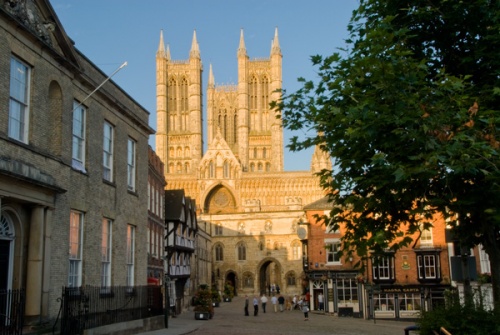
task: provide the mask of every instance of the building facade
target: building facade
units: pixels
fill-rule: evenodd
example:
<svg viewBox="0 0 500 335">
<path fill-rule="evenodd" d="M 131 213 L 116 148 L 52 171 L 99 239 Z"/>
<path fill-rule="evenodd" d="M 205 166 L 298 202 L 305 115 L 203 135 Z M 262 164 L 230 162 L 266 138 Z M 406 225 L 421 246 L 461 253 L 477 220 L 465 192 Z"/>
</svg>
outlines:
<svg viewBox="0 0 500 335">
<path fill-rule="evenodd" d="M 311 309 L 318 309 L 319 305 L 318 295 L 324 295 L 324 312 L 335 313 L 342 316 L 352 316 L 369 318 L 408 319 L 417 318 L 423 310 L 432 310 L 436 305 L 444 304 L 445 291 L 452 288 L 449 247 L 445 237 L 447 232 L 445 221 L 436 215 L 432 228 L 423 231 L 419 239 L 417 233 L 413 237 L 415 243 L 396 252 L 388 252 L 384 255 L 374 256 L 365 261 L 363 273 L 356 265 L 360 260 L 355 256 L 340 256 L 343 228 L 333 231 L 321 221 L 316 221 L 317 216 L 328 216 L 333 206 L 326 197 L 304 207 L 307 220 L 307 236 L 303 241 L 307 246 L 305 266 L 311 298 Z"/>
<path fill-rule="evenodd" d="M 162 285 L 165 272 L 165 262 L 164 258 L 165 252 L 164 245 L 165 247 L 165 191 L 166 183 L 164 175 L 164 164 L 149 145 L 148 150 L 149 173 L 148 174 L 148 224 L 147 241 L 148 263 L 147 276 L 148 284 L 153 285 Z"/>
<path fill-rule="evenodd" d="M 276 113 L 268 104 L 280 97 L 278 90 L 282 88 L 282 54 L 276 29 L 268 58 L 249 59 L 242 30 L 237 50 L 238 68 L 238 84 L 216 86 L 214 72 L 211 66 L 208 75 L 206 126 L 203 125 L 202 104 L 202 71 L 201 54 L 195 32 L 188 60 L 171 60 L 169 47 L 165 47 L 162 32 L 156 57 L 157 71 L 157 118 L 156 151 L 165 164 L 168 189 L 181 189 L 198 204 L 198 225 L 207 225 L 212 233 L 212 244 L 211 248 L 212 266 L 210 282 L 220 290 L 225 282 L 230 282 L 236 289 L 236 293 L 260 293 L 268 290 L 274 284 L 280 286 L 285 294 L 299 293 L 301 289 L 299 279 L 302 274 L 301 244 L 297 236 L 297 225 L 303 215 L 303 206 L 324 196 L 317 178 L 313 174 L 323 168 L 332 168 L 329 157 L 317 149 L 311 161 L 311 170 L 290 172 L 284 171 L 283 160 L 283 132 L 281 119 L 276 117 Z M 207 150 L 203 146 L 203 128 L 207 129 Z"/>
<path fill-rule="evenodd" d="M 0 70 L 2 83 L 0 91 L 0 227 L 0 290 L 24 289 L 26 293 L 25 322 L 34 323 L 56 318 L 60 307 L 61 288 L 88 285 L 105 287 L 117 285 L 130 286 L 146 284 L 147 264 L 147 221 L 148 137 L 154 132 L 148 125 L 149 113 L 112 81 L 105 82 L 107 75 L 76 49 L 71 39 L 67 36 L 49 1 L 10 1 L 0 0 Z"/>
</svg>

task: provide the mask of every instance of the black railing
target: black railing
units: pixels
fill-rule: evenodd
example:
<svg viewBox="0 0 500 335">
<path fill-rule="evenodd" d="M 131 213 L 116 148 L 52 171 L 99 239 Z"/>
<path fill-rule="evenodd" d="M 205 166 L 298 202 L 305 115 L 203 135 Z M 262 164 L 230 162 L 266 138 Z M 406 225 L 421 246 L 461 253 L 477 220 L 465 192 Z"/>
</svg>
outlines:
<svg viewBox="0 0 500 335">
<path fill-rule="evenodd" d="M 22 334 L 23 326 L 23 321 L 25 301 L 25 291 L 21 289 L 19 290 L 0 290 L 0 335 L 15 335 Z"/>
<path fill-rule="evenodd" d="M 61 334 L 82 334 L 84 330 L 112 324 L 122 322 L 146 318 L 163 314 L 163 300 L 160 286 L 146 286 L 126 287 L 120 286 L 106 287 L 85 286 L 78 288 L 63 288 L 62 297 Z"/>
</svg>

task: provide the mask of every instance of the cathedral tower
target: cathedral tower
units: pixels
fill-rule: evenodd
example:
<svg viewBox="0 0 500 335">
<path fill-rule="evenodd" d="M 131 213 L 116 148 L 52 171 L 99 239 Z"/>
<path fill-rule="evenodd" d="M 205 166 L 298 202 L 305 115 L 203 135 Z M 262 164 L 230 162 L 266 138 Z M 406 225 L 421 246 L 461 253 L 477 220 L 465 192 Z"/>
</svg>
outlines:
<svg viewBox="0 0 500 335">
<path fill-rule="evenodd" d="M 188 60 L 177 61 L 171 60 L 169 47 L 165 48 L 162 31 L 160 35 L 160 41 L 156 56 L 157 96 L 157 120 L 156 151 L 165 165 L 165 173 L 172 174 L 191 175 L 195 173 L 203 153 L 202 118 L 202 66 L 200 52 L 195 30 L 193 34 L 192 44 Z"/>
</svg>

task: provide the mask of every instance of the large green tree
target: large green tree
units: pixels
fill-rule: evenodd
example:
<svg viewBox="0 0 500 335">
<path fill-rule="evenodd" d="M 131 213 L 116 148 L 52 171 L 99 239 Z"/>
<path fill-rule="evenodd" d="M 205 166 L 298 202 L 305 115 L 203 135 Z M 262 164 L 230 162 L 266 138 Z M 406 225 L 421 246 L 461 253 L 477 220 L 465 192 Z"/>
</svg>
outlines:
<svg viewBox="0 0 500 335">
<path fill-rule="evenodd" d="M 363 257 L 391 248 L 396 250 L 403 245 L 413 245 L 411 235 L 432 226 L 434 215 L 440 213 L 447 218 L 464 250 L 477 245 L 483 246 L 490 257 L 496 310 L 500 310 L 500 168 L 498 132 L 500 123 L 500 0 L 423 0 L 419 1 L 385 0 L 361 0 L 359 8 L 354 11 L 348 28 L 349 34 L 345 47 L 333 55 L 311 57 L 320 79 L 307 80 L 299 78 L 302 88 L 290 94 L 286 92 L 276 106 L 281 112 L 285 128 L 292 130 L 306 129 L 311 136 L 292 138 L 288 146 L 295 151 L 319 145 L 333 157 L 335 165 L 332 171 L 323 170 L 321 182 L 337 205 L 332 212 L 331 225 L 343 225 L 348 230 L 343 239 L 343 252 L 356 252 Z"/>
</svg>

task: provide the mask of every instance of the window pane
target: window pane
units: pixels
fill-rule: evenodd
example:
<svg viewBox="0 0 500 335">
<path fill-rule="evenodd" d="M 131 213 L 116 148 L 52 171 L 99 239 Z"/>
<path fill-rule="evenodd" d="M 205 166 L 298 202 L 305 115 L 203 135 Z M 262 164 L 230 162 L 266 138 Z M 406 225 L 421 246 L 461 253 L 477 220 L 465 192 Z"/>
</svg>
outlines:
<svg viewBox="0 0 500 335">
<path fill-rule="evenodd" d="M 8 135 L 12 138 L 27 143 L 28 131 L 28 110 L 29 78 L 30 68 L 15 58 L 11 58 L 10 79 L 10 93 L 9 108 Z"/>
</svg>

